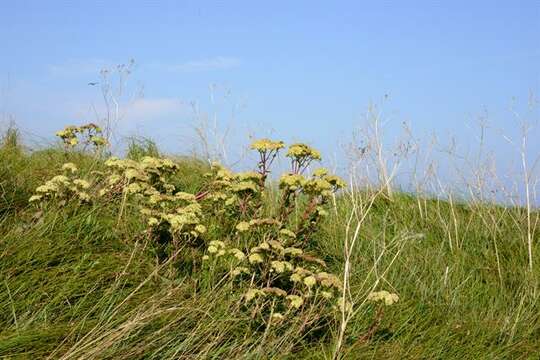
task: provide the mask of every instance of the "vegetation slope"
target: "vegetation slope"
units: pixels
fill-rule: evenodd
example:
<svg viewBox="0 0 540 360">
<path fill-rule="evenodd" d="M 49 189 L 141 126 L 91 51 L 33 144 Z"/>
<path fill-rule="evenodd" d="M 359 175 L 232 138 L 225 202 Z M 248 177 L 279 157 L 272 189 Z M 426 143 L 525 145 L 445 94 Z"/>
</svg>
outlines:
<svg viewBox="0 0 540 360">
<path fill-rule="evenodd" d="M 232 285 L 204 267 L 198 257 L 205 249 L 185 249 L 184 260 L 170 262 L 162 258 L 147 231 L 146 221 L 128 200 L 121 216 L 117 205 L 105 199 L 84 206 L 68 203 L 40 208 L 27 202 L 38 186 L 59 173 L 64 163 L 75 163 L 82 174 L 105 170 L 104 158 L 85 152 L 54 147 L 31 152 L 25 151 L 13 131 L 5 136 L 0 151 L 0 338 L 0 358 L 112 358 L 117 359 L 152 358 L 284 358 L 411 359 L 534 359 L 540 357 L 540 261 L 535 261 L 532 272 L 528 267 L 526 214 L 524 209 L 474 203 L 454 203 L 402 194 L 373 196 L 368 190 L 351 194 L 346 190 L 337 194 L 306 248 L 306 253 L 315 254 L 323 261 L 327 270 L 341 278 L 345 267 L 344 246 L 359 219 L 351 214 L 356 205 L 365 204 L 357 245 L 349 259 L 350 281 L 349 290 L 355 298 L 364 299 L 374 290 L 385 289 L 399 295 L 399 301 L 390 306 L 361 301 L 347 325 L 339 352 L 335 352 L 341 324 L 340 312 L 325 308 L 328 313 L 324 325 L 303 326 L 295 322 L 281 326 L 258 326 L 251 312 L 242 309 L 242 289 Z M 169 180 L 181 191 L 196 194 L 206 191 L 208 165 L 194 158 L 176 158 L 177 169 Z M 132 143 L 127 157 L 136 160 L 146 155 L 157 156 L 156 147 Z M 204 235 L 213 239 L 229 239 L 231 230 L 215 228 Z M 533 232 L 533 259 L 540 259 L 539 230 Z M 275 200 L 267 196 L 267 208 L 275 207 Z M 532 213 L 533 222 L 538 222 L 539 213 Z"/>
</svg>

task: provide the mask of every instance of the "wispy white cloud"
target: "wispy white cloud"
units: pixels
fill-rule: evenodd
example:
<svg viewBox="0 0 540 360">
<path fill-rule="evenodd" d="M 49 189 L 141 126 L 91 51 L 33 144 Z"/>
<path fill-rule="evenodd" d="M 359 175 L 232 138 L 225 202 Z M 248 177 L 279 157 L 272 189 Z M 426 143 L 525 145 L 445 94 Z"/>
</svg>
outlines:
<svg viewBox="0 0 540 360">
<path fill-rule="evenodd" d="M 122 116 L 122 121 L 127 123 L 132 122 L 141 122 L 159 120 L 169 120 L 173 121 L 189 115 L 189 107 L 184 103 L 178 99 L 174 98 L 140 98 L 127 105 L 124 113 Z"/>
<path fill-rule="evenodd" d="M 217 56 L 218 57 L 197 60 L 176 64 L 167 65 L 163 66 L 167 71 L 176 72 L 196 72 L 218 70 L 225 70 L 235 68 L 241 65 L 241 60 L 235 57 Z"/>
</svg>

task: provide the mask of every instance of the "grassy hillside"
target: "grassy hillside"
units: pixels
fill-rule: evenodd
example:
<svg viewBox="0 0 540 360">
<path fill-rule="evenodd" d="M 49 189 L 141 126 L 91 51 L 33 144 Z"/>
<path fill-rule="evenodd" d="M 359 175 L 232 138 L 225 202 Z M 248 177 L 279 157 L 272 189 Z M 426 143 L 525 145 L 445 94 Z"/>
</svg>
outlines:
<svg viewBox="0 0 540 360">
<path fill-rule="evenodd" d="M 257 318 L 259 309 L 246 308 L 242 296 L 249 284 L 225 280 L 223 269 L 206 265 L 201 256 L 209 253 L 208 241 L 233 242 L 242 249 L 234 229 L 236 218 L 204 218 L 202 222 L 208 231 L 198 237 L 205 245 L 181 245 L 173 249 L 161 247 L 140 213 L 134 200 L 116 201 L 104 197 L 83 205 L 73 201 L 38 206 L 27 203 L 37 187 L 61 172 L 63 163 L 76 163 L 80 176 L 93 180 L 97 171 L 106 172 L 105 157 L 85 152 L 51 148 L 29 153 L 21 149 L 13 135 L 4 139 L 0 156 L 0 357 L 15 358 L 214 358 L 259 358 L 320 359 L 333 357 L 343 319 L 339 306 L 307 306 L 291 318 L 275 324 Z M 360 222 L 358 240 L 349 257 L 350 283 L 347 289 L 355 303 L 337 356 L 349 359 L 534 359 L 540 357 L 540 229 L 533 230 L 533 271 L 528 268 L 526 211 L 520 208 L 449 202 L 399 194 L 390 197 L 371 191 L 351 193 L 347 190 L 337 193 L 326 206 L 327 216 L 321 219 L 303 251 L 324 261 L 325 270 L 342 278 L 345 267 L 344 246 Z M 202 175 L 211 169 L 195 159 L 179 158 L 169 181 L 179 191 L 199 195 L 208 189 L 208 179 Z M 390 306 L 364 301 L 373 290 L 386 290 L 399 296 L 399 301 Z M 270 185 L 260 208 L 269 213 L 279 206 L 278 189 Z M 129 156 L 136 161 L 146 155 L 158 156 L 156 149 L 133 143 Z M 540 214 L 532 213 L 533 224 L 538 223 Z"/>
</svg>

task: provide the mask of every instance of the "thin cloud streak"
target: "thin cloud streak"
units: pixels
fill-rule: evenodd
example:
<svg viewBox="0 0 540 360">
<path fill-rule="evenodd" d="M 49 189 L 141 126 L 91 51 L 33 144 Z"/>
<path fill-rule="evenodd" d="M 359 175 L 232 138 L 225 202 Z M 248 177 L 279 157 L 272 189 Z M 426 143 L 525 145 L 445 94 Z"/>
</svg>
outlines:
<svg viewBox="0 0 540 360">
<path fill-rule="evenodd" d="M 172 121 L 178 120 L 189 115 L 190 115 L 190 108 L 184 103 L 178 99 L 172 98 L 141 98 L 128 105 L 122 120 L 126 122 L 135 121 L 151 121 L 159 119 L 164 119 Z"/>
</svg>

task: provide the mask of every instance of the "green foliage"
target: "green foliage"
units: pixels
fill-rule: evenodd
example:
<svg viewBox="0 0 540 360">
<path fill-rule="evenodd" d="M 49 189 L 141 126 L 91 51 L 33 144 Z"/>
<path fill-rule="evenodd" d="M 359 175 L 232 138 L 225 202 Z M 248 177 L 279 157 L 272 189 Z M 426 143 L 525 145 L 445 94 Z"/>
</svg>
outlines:
<svg viewBox="0 0 540 360">
<path fill-rule="evenodd" d="M 98 181 L 93 183 L 77 177 L 77 165 L 66 162 L 62 167 L 64 174 L 56 176 L 36 188 L 36 193 L 28 200 L 43 205 L 53 201 L 62 206 L 74 198 L 81 203 L 98 202 L 100 197 L 106 197 L 111 204 L 120 199 L 119 220 L 128 201 L 138 208 L 147 225 L 147 233 L 168 257 L 176 257 L 178 250 L 186 246 L 199 247 L 203 236 L 207 231 L 205 224 L 227 230 L 236 222 L 236 236 L 231 237 L 226 243 L 217 239 L 209 241 L 206 258 L 218 258 L 227 259 L 232 281 L 241 289 L 247 289 L 244 295 L 246 306 L 254 311 L 251 316 L 269 324 L 275 321 L 281 322 L 305 307 L 310 309 L 299 315 L 307 325 L 321 318 L 334 304 L 341 287 L 338 277 L 324 271 L 326 264 L 315 255 L 304 254 L 308 238 L 315 231 L 320 218 L 327 213 L 323 208 L 332 194 L 345 185 L 340 179 L 323 169 L 317 170 L 309 180 L 302 176 L 306 164 L 320 159 L 319 153 L 303 144 L 295 144 L 289 150 L 293 165 L 300 173 L 285 175 L 280 182 L 282 207 L 269 216 L 261 217 L 270 213 L 263 202 L 270 165 L 284 144 L 267 140 L 256 141 L 252 146 L 261 155 L 258 172 L 233 173 L 218 164 L 214 164 L 206 176 L 209 180 L 204 196 L 178 191 L 170 181 L 180 167 L 172 160 L 144 156 L 138 160 L 113 158 L 105 160 L 105 172 L 94 172 Z M 292 211 L 300 211 L 304 214 L 294 230 L 287 228 L 294 225 Z M 68 127 L 61 135 L 67 140 L 78 131 Z M 295 200 L 305 196 L 305 207 Z M 97 198 L 91 199 L 89 193 L 96 194 Z M 240 275 L 246 275 L 243 282 Z M 249 220 L 242 223 L 237 220 Z"/>
<path fill-rule="evenodd" d="M 0 357 L 33 358 L 328 358 L 332 352 L 340 306 L 341 279 L 346 228 L 353 202 L 338 190 L 345 185 L 322 168 L 309 174 L 305 165 L 318 161 L 313 154 L 298 163 L 300 151 L 293 151 L 291 172 L 279 177 L 277 187 L 268 183 L 269 162 L 284 148 L 271 141 L 262 147 L 264 164 L 257 164 L 257 172 L 235 173 L 215 164 L 210 168 L 196 159 L 148 157 L 103 160 L 85 152 L 48 149 L 33 152 L 0 150 Z M 379 196 L 365 218 L 357 247 L 351 257 L 351 291 L 365 301 L 349 325 L 343 347 L 343 358 L 535 358 L 540 332 L 539 264 L 530 273 L 527 268 L 527 254 L 520 237 L 526 229 L 523 209 L 476 204 L 460 204 L 396 194 L 391 202 Z M 59 190 L 46 192 L 34 205 L 27 200 L 56 176 L 65 176 L 52 182 Z M 372 194 L 357 191 L 355 201 L 368 204 Z M 75 188 L 77 178 L 88 181 L 89 189 Z M 75 192 L 85 190 L 91 201 L 81 201 Z M 155 254 L 162 241 L 166 242 L 164 254 Z M 540 249 L 534 241 L 533 257 L 540 257 Z M 533 212 L 533 221 L 539 221 L 540 214 Z M 179 271 L 187 263 L 192 271 Z M 538 229 L 532 238 L 540 239 Z"/>
<path fill-rule="evenodd" d="M 129 159 L 138 161 L 139 160 L 146 156 L 157 158 L 160 158 L 160 153 L 156 143 L 153 140 L 145 138 L 137 138 L 133 137 L 129 139 L 128 148 L 126 156 Z"/>
<path fill-rule="evenodd" d="M 4 151 L 18 152 L 21 150 L 20 137 L 20 133 L 18 129 L 11 123 L 3 135 L 0 142 L 0 148 Z"/>
</svg>

